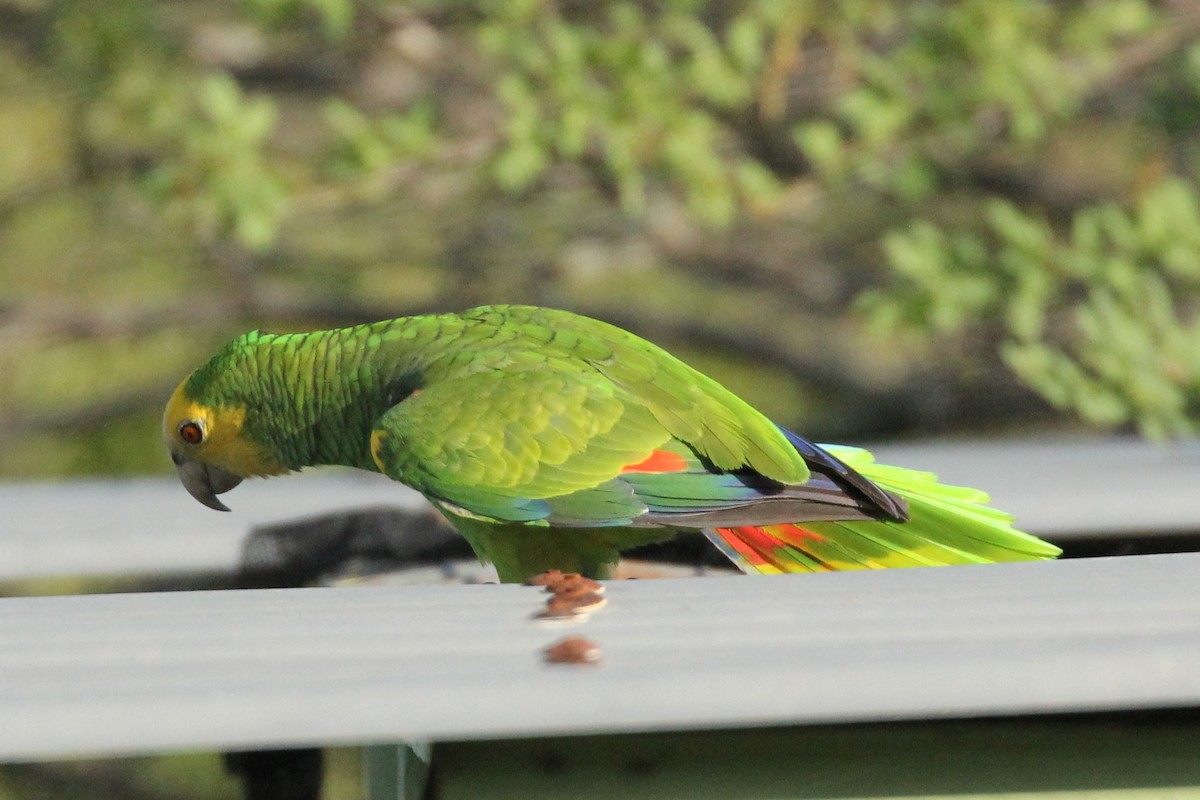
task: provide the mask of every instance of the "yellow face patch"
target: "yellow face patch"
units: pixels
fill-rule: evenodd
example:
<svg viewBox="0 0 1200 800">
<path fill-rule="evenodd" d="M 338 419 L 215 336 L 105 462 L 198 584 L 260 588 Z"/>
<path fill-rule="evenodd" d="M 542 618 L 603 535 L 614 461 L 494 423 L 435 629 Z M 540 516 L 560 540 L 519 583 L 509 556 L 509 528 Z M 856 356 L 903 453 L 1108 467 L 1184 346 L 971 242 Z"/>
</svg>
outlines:
<svg viewBox="0 0 1200 800">
<path fill-rule="evenodd" d="M 164 441 L 171 452 L 212 465 L 232 474 L 245 477 L 275 475 L 288 471 L 278 460 L 261 447 L 243 437 L 242 431 L 247 411 L 243 407 L 223 406 L 214 408 L 189 400 L 184 391 L 185 381 L 173 393 L 164 411 L 163 428 Z M 193 430 L 197 425 L 202 435 L 199 442 L 190 441 Z"/>
</svg>

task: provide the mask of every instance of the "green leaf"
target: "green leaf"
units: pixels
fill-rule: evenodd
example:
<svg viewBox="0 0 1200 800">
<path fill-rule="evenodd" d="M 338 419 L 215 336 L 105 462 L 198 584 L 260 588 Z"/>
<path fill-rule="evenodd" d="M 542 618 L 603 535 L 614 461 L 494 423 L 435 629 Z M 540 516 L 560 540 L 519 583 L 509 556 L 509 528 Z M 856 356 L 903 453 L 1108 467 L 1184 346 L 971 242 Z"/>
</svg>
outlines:
<svg viewBox="0 0 1200 800">
<path fill-rule="evenodd" d="M 797 126 L 793 130 L 793 139 L 802 152 L 820 169 L 827 171 L 835 171 L 842 164 L 844 148 L 841 135 L 836 125 L 827 119 Z"/>
<path fill-rule="evenodd" d="M 544 150 L 530 141 L 515 142 L 498 155 L 493 164 L 492 170 L 497 183 L 506 190 L 517 191 L 527 187 L 542 174 L 549 160 Z"/>
</svg>

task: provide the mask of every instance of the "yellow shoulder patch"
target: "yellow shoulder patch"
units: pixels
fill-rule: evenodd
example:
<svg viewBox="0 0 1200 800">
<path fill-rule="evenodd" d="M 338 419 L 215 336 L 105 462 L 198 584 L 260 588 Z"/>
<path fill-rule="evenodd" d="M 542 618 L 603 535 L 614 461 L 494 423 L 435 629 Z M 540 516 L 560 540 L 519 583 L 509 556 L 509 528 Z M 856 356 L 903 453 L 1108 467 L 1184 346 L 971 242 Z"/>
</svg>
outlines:
<svg viewBox="0 0 1200 800">
<path fill-rule="evenodd" d="M 386 431 L 378 429 L 372 432 L 370 440 L 370 452 L 373 460 L 380 472 L 386 474 L 386 466 L 381 457 L 380 451 L 383 443 L 389 434 Z"/>
</svg>

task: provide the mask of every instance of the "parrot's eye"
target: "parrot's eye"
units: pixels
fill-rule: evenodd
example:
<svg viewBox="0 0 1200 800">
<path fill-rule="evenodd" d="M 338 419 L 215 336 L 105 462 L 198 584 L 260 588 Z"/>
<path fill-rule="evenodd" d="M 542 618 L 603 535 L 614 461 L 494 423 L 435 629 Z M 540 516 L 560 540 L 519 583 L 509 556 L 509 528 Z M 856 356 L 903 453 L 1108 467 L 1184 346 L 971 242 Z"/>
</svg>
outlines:
<svg viewBox="0 0 1200 800">
<path fill-rule="evenodd" d="M 189 420 L 185 420 L 178 426 L 178 434 L 181 440 L 190 445 L 198 445 L 203 441 L 204 437 L 203 429 L 200 424 L 195 421 Z"/>
</svg>

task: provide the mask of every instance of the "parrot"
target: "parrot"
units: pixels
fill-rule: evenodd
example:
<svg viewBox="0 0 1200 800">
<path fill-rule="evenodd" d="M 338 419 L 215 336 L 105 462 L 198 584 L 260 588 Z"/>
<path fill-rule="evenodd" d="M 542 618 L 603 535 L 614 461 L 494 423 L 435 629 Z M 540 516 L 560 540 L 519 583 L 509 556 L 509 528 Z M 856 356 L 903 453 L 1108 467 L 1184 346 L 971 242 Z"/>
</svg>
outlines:
<svg viewBox="0 0 1200 800">
<path fill-rule="evenodd" d="M 338 329 L 276 334 L 253 330 L 230 342 L 174 389 L 163 415 L 163 438 L 184 487 L 200 504 L 228 512 L 219 497 L 246 478 L 280 475 L 311 466 L 342 465 L 381 473 L 423 494 L 465 538 L 481 562 L 493 564 L 502 582 L 519 582 L 552 570 L 609 578 L 622 551 L 689 533 L 702 534 L 745 573 L 771 574 L 1039 560 L 1058 557 L 1060 548 L 1021 531 L 978 490 L 944 484 L 928 472 L 878 464 L 866 449 L 812 442 L 771 421 L 725 387 L 649 341 L 606 322 L 562 310 L 522 305 L 488 305 L 461 312 L 410 316 Z"/>
</svg>

